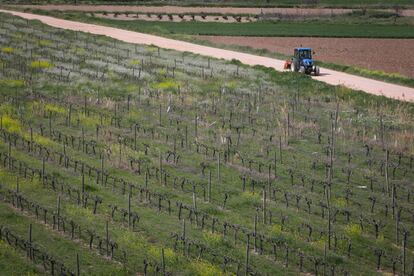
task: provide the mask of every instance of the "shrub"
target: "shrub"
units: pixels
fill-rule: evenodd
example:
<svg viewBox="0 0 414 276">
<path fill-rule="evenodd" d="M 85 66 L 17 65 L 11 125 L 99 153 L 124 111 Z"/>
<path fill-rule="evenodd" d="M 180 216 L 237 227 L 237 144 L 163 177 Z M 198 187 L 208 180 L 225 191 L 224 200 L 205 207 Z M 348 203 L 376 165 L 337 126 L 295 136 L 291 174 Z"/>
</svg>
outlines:
<svg viewBox="0 0 414 276">
<path fill-rule="evenodd" d="M 170 248 L 165 248 L 164 251 L 164 255 L 165 263 L 169 265 L 169 266 L 174 265 L 177 261 L 177 256 L 175 252 Z M 148 250 L 149 255 L 157 261 L 160 261 L 161 259 L 161 255 L 162 249 L 156 246 L 150 245 L 149 249 Z"/>
<path fill-rule="evenodd" d="M 10 54 L 14 52 L 14 49 L 11 47 L 3 47 L 2 49 L 1 47 L 1 52 L 5 53 Z"/>
<path fill-rule="evenodd" d="M 47 46 L 50 46 L 51 44 L 51 42 L 47 40 L 39 40 L 38 44 L 40 45 L 38 46 L 45 46 L 43 47 Z"/>
<path fill-rule="evenodd" d="M 75 218 L 83 218 L 81 219 L 86 220 L 90 223 L 93 223 L 94 219 L 94 215 L 93 215 L 91 210 L 86 208 L 79 207 L 79 206 L 72 205 L 69 205 L 65 206 L 65 211 L 70 217 Z"/>
<path fill-rule="evenodd" d="M 120 245 L 121 246 L 127 246 L 133 250 L 141 251 L 146 245 L 145 241 L 136 233 L 134 233 L 127 231 L 125 231 L 117 237 L 117 241 Z"/>
<path fill-rule="evenodd" d="M 361 236 L 362 235 L 362 231 L 359 225 L 351 223 L 351 224 L 346 225 L 344 229 L 345 235 L 349 237 L 350 238 L 357 238 Z"/>
<path fill-rule="evenodd" d="M 134 109 L 131 109 L 126 116 L 126 120 L 131 123 L 135 123 L 136 122 L 140 120 L 138 119 L 142 119 L 143 115 L 142 117 L 142 112 L 139 111 Z"/>
<path fill-rule="evenodd" d="M 346 200 L 343 198 L 336 198 L 335 200 L 334 198 L 333 204 L 337 206 L 337 207 L 344 208 L 346 205 Z"/>
<path fill-rule="evenodd" d="M 16 88 L 23 87 L 25 84 L 24 80 L 20 80 L 11 79 L 7 80 L 0 80 L 0 86 L 5 86 L 9 88 Z"/>
<path fill-rule="evenodd" d="M 40 60 L 36 61 L 32 61 L 30 67 L 34 69 L 46 69 L 52 67 L 52 66 L 49 62 Z"/>
<path fill-rule="evenodd" d="M 148 53 L 153 53 L 157 51 L 158 50 L 157 47 L 151 46 L 146 46 L 145 48 L 145 52 Z"/>
<path fill-rule="evenodd" d="M 132 66 L 136 66 L 140 64 L 141 62 L 139 60 L 135 59 L 131 60 L 127 63 Z"/>
<path fill-rule="evenodd" d="M 166 90 L 173 91 L 177 90 L 180 85 L 177 81 L 170 79 L 168 79 L 161 82 L 155 83 L 152 86 L 152 88 L 162 90 Z"/>
<path fill-rule="evenodd" d="M 272 226 L 270 231 L 271 235 L 277 236 L 281 234 L 282 233 L 282 229 L 281 225 L 277 224 L 276 224 L 272 225 Z"/>
<path fill-rule="evenodd" d="M 256 204 L 254 205 L 260 204 L 261 200 L 260 195 L 258 194 L 254 194 L 251 192 L 246 191 L 241 194 L 241 201 L 240 199 L 241 204 Z"/>
<path fill-rule="evenodd" d="M 45 104 L 44 109 L 46 112 L 50 112 L 58 114 L 63 114 L 65 113 L 65 109 L 62 107 L 52 104 Z"/>
<path fill-rule="evenodd" d="M 9 116 L 15 112 L 15 107 L 13 105 L 9 104 L 4 104 L 0 105 L 0 114 L 4 114 L 9 115 Z"/>
<path fill-rule="evenodd" d="M 14 133 L 18 133 L 21 132 L 21 127 L 20 122 L 12 118 L 7 115 L 3 115 L 2 118 L 2 126 L 6 131 Z"/>
<path fill-rule="evenodd" d="M 320 250 L 324 250 L 326 244 L 326 240 L 322 239 L 317 239 L 319 240 L 312 241 L 311 244 L 314 248 L 316 248 Z"/>
<path fill-rule="evenodd" d="M 46 137 L 42 136 L 38 134 L 33 134 L 33 139 L 35 143 L 45 146 L 52 146 L 50 145 L 55 144 L 52 140 Z M 25 133 L 24 137 L 28 140 L 30 140 L 30 135 L 29 133 Z"/>
<path fill-rule="evenodd" d="M 80 47 L 71 47 L 69 50 L 70 52 L 75 53 L 78 55 L 82 56 L 86 54 L 86 50 L 84 48 Z"/>
<path fill-rule="evenodd" d="M 237 85 L 236 81 L 230 81 L 225 84 L 226 88 L 228 88 L 230 90 L 234 90 L 237 86 Z"/>
<path fill-rule="evenodd" d="M 197 260 L 191 263 L 192 270 L 193 268 L 195 271 L 195 275 L 206 276 L 213 276 L 224 275 L 224 273 L 217 267 L 212 264 L 205 261 L 199 260 Z"/>
<path fill-rule="evenodd" d="M 203 231 L 203 238 L 205 241 L 209 246 L 210 247 L 215 247 L 219 245 L 220 245 L 222 238 L 221 240 L 221 235 L 217 233 L 212 233 L 207 231 Z"/>
<path fill-rule="evenodd" d="M 99 119 L 98 115 L 93 115 L 87 116 L 83 113 L 80 113 L 79 115 L 79 119 L 80 123 L 82 126 L 92 128 L 90 127 L 95 127 L 96 125 L 100 125 L 100 117 Z"/>
</svg>

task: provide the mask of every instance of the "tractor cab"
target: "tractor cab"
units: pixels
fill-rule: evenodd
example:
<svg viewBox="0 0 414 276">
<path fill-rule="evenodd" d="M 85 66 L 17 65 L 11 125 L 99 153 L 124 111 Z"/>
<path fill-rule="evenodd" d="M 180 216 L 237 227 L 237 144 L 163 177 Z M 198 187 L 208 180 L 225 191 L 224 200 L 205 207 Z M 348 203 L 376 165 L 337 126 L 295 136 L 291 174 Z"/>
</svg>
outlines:
<svg viewBox="0 0 414 276">
<path fill-rule="evenodd" d="M 314 75 L 319 75 L 319 67 L 314 65 L 312 57 L 312 49 L 310 48 L 295 48 L 294 51 L 294 55 L 291 61 L 287 61 L 285 67 L 287 69 L 289 69 L 293 72 L 299 72 L 303 73 L 308 74 L 314 73 Z"/>
<path fill-rule="evenodd" d="M 305 64 L 312 64 L 312 52 L 310 48 L 297 48 L 295 49 L 294 50 L 294 58 Z"/>
</svg>

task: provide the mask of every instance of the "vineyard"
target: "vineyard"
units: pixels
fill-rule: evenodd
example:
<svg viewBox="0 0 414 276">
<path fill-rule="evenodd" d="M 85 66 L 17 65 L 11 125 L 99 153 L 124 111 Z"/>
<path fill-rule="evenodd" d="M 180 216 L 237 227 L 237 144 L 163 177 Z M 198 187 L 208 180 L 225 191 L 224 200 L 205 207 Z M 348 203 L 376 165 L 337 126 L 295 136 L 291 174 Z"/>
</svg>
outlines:
<svg viewBox="0 0 414 276">
<path fill-rule="evenodd" d="M 412 103 L 399 102 L 327 85 L 304 76 L 245 66 L 236 61 L 230 62 L 148 46 L 123 43 L 106 37 L 51 28 L 37 22 L 1 14 L 0 23 L 0 271 L 20 270 L 18 274 L 89 275 L 369 275 L 379 272 L 411 276 L 414 272 L 414 107 Z"/>
</svg>

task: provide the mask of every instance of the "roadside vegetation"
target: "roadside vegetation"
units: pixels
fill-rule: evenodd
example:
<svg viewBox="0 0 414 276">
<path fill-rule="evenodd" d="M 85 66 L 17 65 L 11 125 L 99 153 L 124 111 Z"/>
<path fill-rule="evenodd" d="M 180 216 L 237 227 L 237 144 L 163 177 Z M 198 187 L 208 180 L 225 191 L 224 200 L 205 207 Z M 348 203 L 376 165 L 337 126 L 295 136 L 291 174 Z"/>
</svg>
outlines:
<svg viewBox="0 0 414 276">
<path fill-rule="evenodd" d="M 365 77 L 383 81 L 398 84 L 405 86 L 414 87 L 414 79 L 406 77 L 402 75 L 394 73 L 389 73 L 379 70 L 370 70 L 347 65 L 342 65 L 324 62 L 316 62 L 322 66 L 335 70 L 344 72 Z"/>
<path fill-rule="evenodd" d="M 280 73 L 270 69 L 244 66 L 236 61 L 229 62 L 147 46 L 123 43 L 106 37 L 51 28 L 36 22 L 1 14 L 0 32 L 1 36 L 0 69 L 0 241 L 22 256 L 26 265 L 37 264 L 39 273 L 98 275 L 278 275 L 319 274 L 325 271 L 346 275 L 384 273 L 404 274 L 414 269 L 413 256 L 414 229 L 412 217 L 414 186 L 414 104 L 327 85 L 300 74 Z M 8 267 L 20 266 L 23 259 L 9 257 Z M 0 265 L 6 260 L 0 251 Z"/>
</svg>

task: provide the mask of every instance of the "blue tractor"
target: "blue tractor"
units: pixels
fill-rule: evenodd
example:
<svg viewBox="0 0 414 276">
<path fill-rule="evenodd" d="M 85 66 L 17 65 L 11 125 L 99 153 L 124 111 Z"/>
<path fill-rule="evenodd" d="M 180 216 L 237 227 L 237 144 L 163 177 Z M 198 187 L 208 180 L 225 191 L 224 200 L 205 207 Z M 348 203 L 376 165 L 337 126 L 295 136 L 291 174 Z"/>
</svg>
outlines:
<svg viewBox="0 0 414 276">
<path fill-rule="evenodd" d="M 309 75 L 313 73 L 315 76 L 319 76 L 320 71 L 319 67 L 314 65 L 312 58 L 312 52 L 311 48 L 295 48 L 294 51 L 294 55 L 291 61 L 287 61 L 285 65 L 285 69 L 289 69 L 293 72 L 297 72 L 304 73 Z"/>
</svg>

